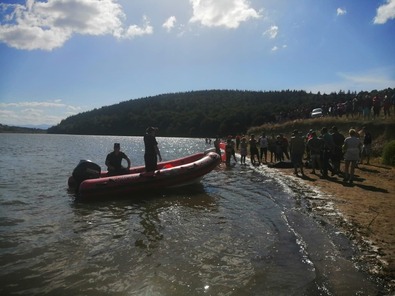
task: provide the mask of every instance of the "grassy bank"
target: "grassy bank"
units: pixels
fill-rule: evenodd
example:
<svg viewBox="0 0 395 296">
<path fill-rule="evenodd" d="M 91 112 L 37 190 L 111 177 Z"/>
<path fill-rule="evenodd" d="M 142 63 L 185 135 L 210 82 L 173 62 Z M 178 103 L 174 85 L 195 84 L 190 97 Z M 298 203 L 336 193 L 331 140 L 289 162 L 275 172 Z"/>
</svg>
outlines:
<svg viewBox="0 0 395 296">
<path fill-rule="evenodd" d="M 258 136 L 264 132 L 269 136 L 273 135 L 283 134 L 289 139 L 294 129 L 298 130 L 303 134 L 307 134 L 310 129 L 315 130 L 318 135 L 322 127 L 326 127 L 330 128 L 335 125 L 346 138 L 348 135 L 349 128 L 355 128 L 358 132 L 365 125 L 371 133 L 373 140 L 372 147 L 373 151 L 372 152 L 373 156 L 377 162 L 380 162 L 380 158 L 385 144 L 392 140 L 395 140 L 395 117 L 393 114 L 392 117 L 388 119 L 381 118 L 373 120 L 366 120 L 355 118 L 347 118 L 344 116 L 339 118 L 329 117 L 325 117 L 313 119 L 303 119 L 273 124 L 265 124 L 261 126 L 248 129 L 248 134 L 254 134 Z"/>
</svg>

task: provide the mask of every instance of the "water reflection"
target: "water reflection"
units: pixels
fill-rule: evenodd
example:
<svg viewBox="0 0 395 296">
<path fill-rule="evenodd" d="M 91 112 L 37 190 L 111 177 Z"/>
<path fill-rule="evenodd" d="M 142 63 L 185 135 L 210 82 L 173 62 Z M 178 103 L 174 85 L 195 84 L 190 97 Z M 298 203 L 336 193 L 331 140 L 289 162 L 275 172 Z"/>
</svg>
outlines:
<svg viewBox="0 0 395 296">
<path fill-rule="evenodd" d="M 112 239 L 118 240 L 127 235 L 131 235 L 135 238 L 134 246 L 144 251 L 146 256 L 150 256 L 158 246 L 163 237 L 164 228 L 169 224 L 174 222 L 181 223 L 183 213 L 186 211 L 195 217 L 199 216 L 199 211 L 217 211 L 216 206 L 216 198 L 206 193 L 202 184 L 195 184 L 182 188 L 168 189 L 160 194 L 150 193 L 146 195 L 137 197 L 135 200 L 128 200 L 124 198 L 104 202 L 92 203 L 74 203 L 71 205 L 74 213 L 74 232 L 86 235 L 91 231 L 97 228 L 101 228 L 100 237 L 107 231 L 112 234 Z"/>
<path fill-rule="evenodd" d="M 120 142 L 134 159 L 142 159 L 142 140 L 128 137 L 41 135 L 0 135 L 1 166 L 14 168 L 1 176 L 0 208 L 0 294 L 49 295 L 284 295 L 377 295 L 373 282 L 357 270 L 350 259 L 352 252 L 344 256 L 343 245 L 338 244 L 338 234 L 330 233 L 303 209 L 304 191 L 295 196 L 288 180 L 282 180 L 280 175 L 248 166 L 231 168 L 221 167 L 204 177 L 199 186 L 166 191 L 159 194 L 141 195 L 136 199 L 119 199 L 85 204 L 77 203 L 66 193 L 66 180 L 78 160 L 90 158 L 95 162 L 104 161 L 104 157 L 114 142 Z M 171 139 L 160 138 L 160 146 L 170 160 L 204 149 L 204 139 Z M 18 147 L 17 151 L 8 147 Z"/>
</svg>

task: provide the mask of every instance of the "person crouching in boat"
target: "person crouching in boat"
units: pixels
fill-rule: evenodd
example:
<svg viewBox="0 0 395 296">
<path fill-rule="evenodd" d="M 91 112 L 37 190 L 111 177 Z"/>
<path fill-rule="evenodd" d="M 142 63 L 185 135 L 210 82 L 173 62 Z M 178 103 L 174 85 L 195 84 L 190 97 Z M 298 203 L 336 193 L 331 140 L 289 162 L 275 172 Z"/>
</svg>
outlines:
<svg viewBox="0 0 395 296">
<path fill-rule="evenodd" d="M 108 175 L 113 176 L 118 175 L 127 174 L 131 165 L 131 162 L 127 155 L 124 152 L 120 151 L 120 143 L 114 143 L 114 151 L 108 154 L 106 158 L 105 164 L 107 167 L 108 171 Z M 122 166 L 122 159 L 126 160 L 128 164 L 126 168 Z"/>
<path fill-rule="evenodd" d="M 144 136 L 145 152 L 144 156 L 145 164 L 145 168 L 146 172 L 154 172 L 157 168 L 158 157 L 161 163 L 162 159 L 158 146 L 158 142 L 156 141 L 155 134 L 157 128 L 152 127 L 148 127 L 146 130 L 146 134 Z"/>
</svg>

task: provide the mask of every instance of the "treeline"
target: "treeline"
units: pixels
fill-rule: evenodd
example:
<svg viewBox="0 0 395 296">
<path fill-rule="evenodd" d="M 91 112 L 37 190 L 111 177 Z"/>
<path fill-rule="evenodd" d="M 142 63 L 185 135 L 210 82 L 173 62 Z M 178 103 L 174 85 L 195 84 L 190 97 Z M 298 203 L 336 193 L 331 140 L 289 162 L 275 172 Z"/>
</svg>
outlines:
<svg viewBox="0 0 395 296">
<path fill-rule="evenodd" d="M 112 135 L 138 136 L 144 134 L 146 127 L 155 126 L 159 128 L 159 136 L 194 137 L 213 137 L 217 135 L 244 133 L 252 126 L 257 126 L 270 122 L 275 122 L 280 114 L 292 112 L 294 115 L 299 110 L 304 117 L 307 111 L 328 103 L 348 100 L 364 93 L 342 92 L 329 94 L 309 93 L 302 91 L 271 91 L 265 92 L 257 91 L 221 90 L 208 90 L 166 94 L 132 100 L 82 113 L 66 118 L 59 124 L 48 129 L 48 133 L 69 134 Z M 390 88 L 376 93 L 382 93 L 393 92 Z"/>
<path fill-rule="evenodd" d="M 35 128 L 19 127 L 15 126 L 11 126 L 0 124 L 0 133 L 41 133 L 46 133 L 46 130 L 42 129 Z"/>
</svg>

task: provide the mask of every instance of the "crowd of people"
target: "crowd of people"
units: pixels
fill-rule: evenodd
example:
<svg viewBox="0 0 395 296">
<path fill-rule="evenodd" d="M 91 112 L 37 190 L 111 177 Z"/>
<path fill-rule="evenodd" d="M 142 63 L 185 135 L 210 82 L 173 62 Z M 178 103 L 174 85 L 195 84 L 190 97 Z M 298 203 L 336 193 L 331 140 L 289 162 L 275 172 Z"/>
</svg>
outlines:
<svg viewBox="0 0 395 296">
<path fill-rule="evenodd" d="M 323 105 L 323 114 L 331 116 L 342 116 L 359 118 L 363 118 L 368 120 L 372 119 L 376 119 L 383 115 L 385 119 L 391 117 L 391 110 L 393 115 L 395 115 L 395 93 L 391 97 L 385 94 L 383 98 L 378 95 L 373 96 L 367 95 L 358 97 L 335 104 L 329 105 Z"/>
<path fill-rule="evenodd" d="M 360 94 L 351 99 L 345 99 L 330 103 L 325 103 L 318 107 L 322 108 L 323 116 L 330 117 L 340 117 L 363 118 L 367 120 L 373 119 L 377 119 L 381 117 L 385 119 L 395 116 L 395 93 L 388 92 L 384 94 L 377 94 L 373 95 L 369 94 Z M 276 116 L 276 122 L 281 122 L 290 120 L 310 118 L 311 108 L 298 108 L 288 112 L 283 112 L 277 115 Z"/>
<path fill-rule="evenodd" d="M 240 152 L 240 164 L 246 164 L 246 158 L 249 154 L 251 164 L 256 165 L 284 162 L 287 161 L 292 164 L 296 175 L 300 173 L 304 176 L 304 169 L 310 168 L 312 174 L 316 174 L 323 178 L 327 178 L 329 173 L 333 176 L 336 175 L 343 177 L 344 182 L 348 182 L 352 183 L 354 180 L 354 171 L 356 166 L 364 161 L 369 164 L 370 160 L 372 140 L 372 135 L 365 126 L 358 132 L 355 128 L 351 128 L 346 136 L 340 133 L 335 125 L 329 129 L 324 127 L 318 132 L 311 130 L 305 135 L 301 134 L 298 130 L 294 130 L 289 141 L 283 134 L 267 136 L 264 132 L 258 139 L 255 135 L 245 136 L 227 137 L 225 148 L 225 161 L 228 166 L 233 158 L 236 163 L 235 151 Z M 221 150 L 220 145 L 222 139 L 218 138 L 213 142 L 217 153 L 221 154 Z M 345 164 L 344 172 L 341 171 L 340 166 L 343 159 Z"/>
<path fill-rule="evenodd" d="M 228 136 L 225 145 L 221 147 L 222 140 L 218 136 L 214 142 L 215 151 L 221 155 L 221 149 L 225 151 L 225 161 L 228 166 L 232 159 L 237 163 L 236 150 L 241 155 L 240 164 L 245 165 L 248 154 L 252 165 L 257 165 L 283 162 L 287 160 L 293 165 L 295 175 L 304 174 L 304 169 L 311 168 L 311 173 L 319 175 L 323 178 L 327 178 L 328 174 L 342 176 L 344 181 L 352 183 L 354 179 L 354 170 L 358 163 L 365 161 L 369 165 L 371 152 L 372 136 L 366 127 L 357 132 L 355 128 L 351 128 L 347 136 L 340 133 L 335 125 L 329 129 L 325 127 L 320 130 L 319 134 L 311 129 L 306 135 L 301 134 L 298 130 L 294 130 L 289 141 L 283 134 L 267 136 L 265 132 L 257 139 L 253 133 L 249 136 Z M 147 173 L 152 173 L 156 170 L 158 161 L 162 161 L 161 155 L 155 135 L 157 128 L 148 127 L 144 136 L 145 155 L 144 153 L 145 168 Z M 120 143 L 115 143 L 113 151 L 107 155 L 105 162 L 109 175 L 128 174 L 131 164 L 130 158 L 120 149 Z M 339 167 L 343 159 L 345 164 L 343 173 Z M 127 167 L 121 166 L 124 158 L 127 163 Z M 212 143 L 207 138 L 205 143 Z"/>
</svg>

